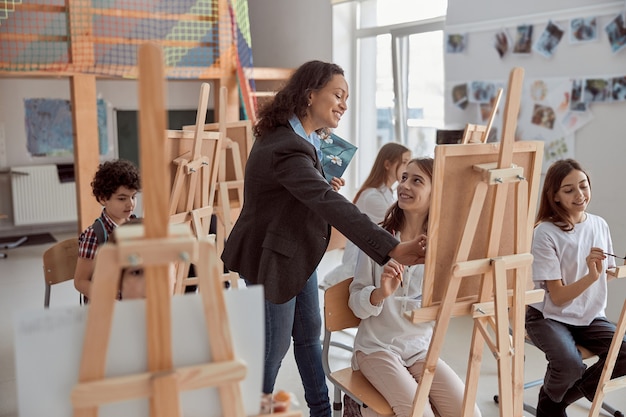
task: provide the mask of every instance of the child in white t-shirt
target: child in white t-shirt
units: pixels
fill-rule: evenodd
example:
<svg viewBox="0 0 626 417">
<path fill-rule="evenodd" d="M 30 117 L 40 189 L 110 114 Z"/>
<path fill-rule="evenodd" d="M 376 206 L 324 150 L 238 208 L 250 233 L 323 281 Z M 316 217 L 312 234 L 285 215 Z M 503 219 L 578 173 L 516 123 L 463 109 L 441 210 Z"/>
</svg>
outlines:
<svg viewBox="0 0 626 417">
<path fill-rule="evenodd" d="M 610 230 L 605 220 L 586 211 L 591 198 L 591 189 L 589 176 L 574 159 L 558 160 L 551 165 L 545 177 L 532 245 L 533 263 L 533 280 L 536 288 L 544 289 L 546 293 L 544 301 L 528 306 L 526 317 L 526 329 L 529 337 L 537 347 L 545 353 L 548 363 L 544 384 L 540 389 L 536 417 L 565 417 L 567 406 L 582 397 L 593 400 L 596 389 L 615 330 L 615 325 L 607 320 L 605 312 L 607 301 L 607 269 L 615 266 L 614 258 L 605 255 L 613 252 Z M 623 342 L 614 370 L 613 377 L 626 375 L 626 342 Z M 584 347 L 599 357 L 598 361 L 588 368 L 583 362 L 576 345 Z"/>
</svg>

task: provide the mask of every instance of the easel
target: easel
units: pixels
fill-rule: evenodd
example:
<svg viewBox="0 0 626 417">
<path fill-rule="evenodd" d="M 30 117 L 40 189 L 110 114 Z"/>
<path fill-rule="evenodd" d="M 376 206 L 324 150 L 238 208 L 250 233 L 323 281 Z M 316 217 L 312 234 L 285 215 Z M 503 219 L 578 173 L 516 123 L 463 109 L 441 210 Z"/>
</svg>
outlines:
<svg viewBox="0 0 626 417">
<path fill-rule="evenodd" d="M 219 157 L 224 137 L 222 132 L 206 132 L 203 128 L 206 121 L 206 116 L 210 87 L 209 83 L 202 83 L 196 118 L 196 124 L 193 130 L 167 130 L 167 141 L 168 149 L 167 153 L 175 166 L 173 185 L 169 203 L 170 223 L 175 224 L 181 223 L 190 224 L 196 238 L 206 237 L 209 233 L 211 217 L 213 213 L 217 179 L 220 161 Z M 176 283 L 174 291 L 177 294 L 183 293 L 187 285 L 196 285 L 198 280 L 194 277 L 188 277 L 189 269 L 189 263 L 179 263 L 177 270 Z M 224 86 L 220 90 L 220 96 L 225 98 L 226 90 Z"/>
<path fill-rule="evenodd" d="M 216 198 L 214 204 L 214 212 L 217 218 L 216 243 L 218 255 L 223 251 L 225 240 L 229 235 L 243 205 L 243 191 L 245 162 L 252 147 L 252 126 L 251 121 L 247 120 L 232 122 L 225 122 L 226 115 L 221 111 L 227 107 L 226 95 L 220 95 L 220 107 L 219 123 L 204 124 L 204 131 L 212 132 L 219 131 L 224 139 L 221 148 Z M 238 274 L 230 272 L 223 272 L 222 279 L 230 282 L 233 287 L 238 288 Z M 184 126 L 183 130 L 194 129 L 196 126 Z"/>
<path fill-rule="evenodd" d="M 218 386 L 224 416 L 245 416 L 239 383 L 246 374 L 246 366 L 234 358 L 232 340 L 225 308 L 221 283 L 218 279 L 215 248 L 205 237 L 197 239 L 184 226 L 180 232 L 169 225 L 168 191 L 164 184 L 170 184 L 164 147 L 162 142 L 165 138 L 164 76 L 162 52 L 157 45 L 147 44 L 141 46 L 138 53 L 140 72 L 139 82 L 141 158 L 142 174 L 144 180 L 145 226 L 127 226 L 127 231 L 121 228 L 117 245 L 107 243 L 99 251 L 92 286 L 92 295 L 87 320 L 78 382 L 72 393 L 74 416 L 97 416 L 99 405 L 139 398 L 150 398 L 150 413 L 152 417 L 181 417 L 180 392 L 204 387 Z M 144 264 L 146 283 L 146 321 L 148 356 L 148 370 L 144 373 L 114 378 L 105 378 L 105 364 L 115 299 L 122 268 L 136 263 Z M 168 263 L 180 260 L 181 255 L 196 262 L 204 309 L 204 318 L 210 335 L 211 363 L 175 369 L 172 363 L 171 296 L 168 286 Z"/>
<path fill-rule="evenodd" d="M 462 144 L 473 143 L 486 143 L 490 133 L 503 92 L 503 88 L 499 88 L 496 95 L 490 114 L 487 125 L 467 124 L 462 137 L 461 142 Z"/>
<path fill-rule="evenodd" d="M 614 390 L 626 387 L 626 377 L 622 377 L 614 379 L 611 378 L 622 341 L 626 332 L 626 301 L 625 301 L 618 321 L 616 325 L 616 330 L 605 361 L 602 372 L 591 407 L 589 417 L 598 417 L 600 411 L 605 397 L 606 393 Z M 608 271 L 608 276 L 616 278 L 626 278 L 626 265 L 622 265 Z"/>
<path fill-rule="evenodd" d="M 436 148 L 429 225 L 429 240 L 425 266 L 424 289 L 421 308 L 409 313 L 407 317 L 414 322 L 436 320 L 435 326 L 424 369 L 413 405 L 413 417 L 421 416 L 427 402 L 435 371 L 450 320 L 453 316 L 470 315 L 475 319 L 466 379 L 463 417 L 473 415 L 483 348 L 485 341 L 498 361 L 500 408 L 500 416 L 522 417 L 524 330 L 524 305 L 542 300 L 543 291 L 527 291 L 531 263 L 530 244 L 541 168 L 542 142 L 514 142 L 514 137 L 523 81 L 523 69 L 517 68 L 511 72 L 504 116 L 502 141 L 498 144 L 471 144 L 441 145 Z M 466 218 L 464 230 L 458 230 L 458 218 Z M 475 185 L 473 197 L 466 191 Z M 493 341 L 489 332 L 491 328 L 495 333 Z M 512 329 L 512 340 L 509 335 L 509 324 Z M 509 187 L 513 187 L 514 193 L 508 194 Z"/>
</svg>

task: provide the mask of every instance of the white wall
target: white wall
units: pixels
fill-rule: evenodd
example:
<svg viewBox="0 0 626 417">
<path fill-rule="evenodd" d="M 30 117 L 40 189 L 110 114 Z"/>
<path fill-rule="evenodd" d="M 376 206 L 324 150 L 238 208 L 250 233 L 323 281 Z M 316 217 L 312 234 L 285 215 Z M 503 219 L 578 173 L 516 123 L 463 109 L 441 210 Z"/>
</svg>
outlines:
<svg viewBox="0 0 626 417">
<path fill-rule="evenodd" d="M 249 0 L 248 5 L 249 11 L 254 65 L 258 67 L 279 67 L 294 68 L 307 61 L 315 59 L 325 61 L 332 61 L 332 12 L 330 0 Z"/>
<path fill-rule="evenodd" d="M 525 79 L 547 77 L 596 77 L 626 75 L 626 49 L 616 54 L 611 54 L 603 24 L 610 18 L 599 16 L 601 36 L 599 42 L 583 45 L 570 45 L 566 33 L 554 56 L 550 60 L 534 54 L 530 56 L 506 56 L 501 60 L 492 45 L 494 32 L 502 27 L 513 28 L 518 24 L 536 24 L 533 36 L 536 40 L 550 17 L 565 27 L 569 18 L 593 16 L 592 10 L 623 10 L 624 1 L 574 0 L 532 0 L 521 2 L 511 0 L 496 2 L 484 0 L 449 0 L 447 23 L 450 33 L 467 30 L 469 36 L 467 50 L 461 54 L 445 54 L 446 81 L 449 86 L 460 81 L 501 79 L 506 83 L 511 68 L 518 66 L 525 68 Z M 626 154 L 626 102 L 616 103 L 591 103 L 590 108 L 594 119 L 575 133 L 575 157 L 588 171 L 591 177 L 593 193 L 590 211 L 604 217 L 611 227 L 615 253 L 622 255 L 626 254 L 626 194 L 621 188 L 626 168 L 623 161 Z M 610 284 L 609 317 L 616 320 L 622 307 L 626 285 L 625 281 Z M 478 123 L 475 115 L 459 110 L 446 96 L 446 124 Z M 483 24 L 483 29 L 474 30 L 479 23 Z M 485 25 L 489 25 L 492 29 L 484 30 Z"/>
</svg>

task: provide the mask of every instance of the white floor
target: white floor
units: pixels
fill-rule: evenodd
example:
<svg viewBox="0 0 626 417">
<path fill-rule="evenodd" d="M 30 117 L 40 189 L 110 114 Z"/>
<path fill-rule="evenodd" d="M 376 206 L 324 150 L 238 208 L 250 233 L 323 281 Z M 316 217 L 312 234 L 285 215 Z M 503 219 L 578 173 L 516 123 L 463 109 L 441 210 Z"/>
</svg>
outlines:
<svg viewBox="0 0 626 417">
<path fill-rule="evenodd" d="M 0 260 L 0 417 L 18 417 L 18 412 L 15 376 L 12 316 L 17 309 L 43 308 L 44 286 L 41 259 L 42 253 L 49 245 L 26 246 L 0 251 L 8 253 L 8 257 Z M 465 375 L 472 324 L 470 319 L 464 317 L 453 319 L 446 338 L 443 357 L 463 378 Z M 498 407 L 492 399 L 498 390 L 497 365 L 496 361 L 486 348 L 483 357 L 478 392 L 478 405 L 484 417 L 495 417 L 500 415 Z M 307 416 L 299 375 L 291 351 L 285 360 L 277 381 L 276 388 L 292 392 L 303 411 L 303 416 Z M 51 306 L 72 305 L 78 303 L 78 297 L 71 282 L 57 285 L 53 288 Z M 541 378 L 545 369 L 545 362 L 541 353 L 530 347 L 526 351 L 526 380 Z M 340 260 L 341 256 L 339 251 L 328 252 L 318 270 L 320 278 Z M 568 416 L 573 417 L 587 417 L 590 403 L 584 399 L 568 408 Z M 616 391 L 608 395 L 608 403 L 621 410 L 626 410 L 626 391 Z M 332 359 L 331 367 L 346 367 L 349 362 L 349 353 L 339 351 Z M 525 400 L 535 405 L 538 388 L 531 388 L 525 392 Z M 54 234 L 59 241 L 71 236 L 67 234 Z M 23 417 L 40 417 L 38 416 L 19 416 Z M 324 295 L 320 292 L 320 299 Z"/>
</svg>

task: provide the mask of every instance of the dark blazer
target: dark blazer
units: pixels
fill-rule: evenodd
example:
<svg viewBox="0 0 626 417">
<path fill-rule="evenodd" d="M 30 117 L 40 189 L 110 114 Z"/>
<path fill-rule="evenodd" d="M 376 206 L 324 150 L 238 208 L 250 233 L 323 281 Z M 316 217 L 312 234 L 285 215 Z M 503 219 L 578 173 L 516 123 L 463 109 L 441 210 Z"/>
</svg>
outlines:
<svg viewBox="0 0 626 417">
<path fill-rule="evenodd" d="M 380 265 L 389 260 L 388 253 L 399 243 L 393 236 L 374 223 L 354 205 L 339 193 L 334 191 L 323 175 L 321 164 L 314 146 L 296 134 L 290 126 L 281 126 L 271 133 L 255 140 L 246 165 L 244 187 L 244 202 L 240 215 L 229 236 L 221 257 L 228 269 L 240 273 L 248 282 L 264 285 L 265 299 L 277 304 L 286 302 L 298 294 L 317 267 L 328 245 L 332 225 Z"/>
</svg>

